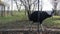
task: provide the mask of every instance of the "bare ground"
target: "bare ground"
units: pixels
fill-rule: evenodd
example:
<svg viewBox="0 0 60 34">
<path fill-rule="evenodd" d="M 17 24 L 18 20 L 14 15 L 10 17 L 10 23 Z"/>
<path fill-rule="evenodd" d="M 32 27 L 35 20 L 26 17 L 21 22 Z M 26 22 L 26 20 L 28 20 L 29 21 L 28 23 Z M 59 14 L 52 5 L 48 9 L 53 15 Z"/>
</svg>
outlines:
<svg viewBox="0 0 60 34">
<path fill-rule="evenodd" d="M 22 21 L 17 20 L 15 21 L 4 24 L 1 28 L 0 26 L 0 31 L 27 31 L 25 30 L 29 31 L 29 26 L 30 28 L 29 24 L 33 22 L 30 22 L 26 20 L 27 21 L 22 20 Z M 44 29 L 46 30 L 42 32 L 44 33 L 42 34 L 60 34 L 60 29 L 56 27 L 55 28 L 53 27 L 54 28 L 50 27 L 46 27 L 46 25 Z M 37 32 L 37 25 L 35 24 L 31 27 L 34 29 L 30 30 L 34 32 L 35 29 Z"/>
</svg>

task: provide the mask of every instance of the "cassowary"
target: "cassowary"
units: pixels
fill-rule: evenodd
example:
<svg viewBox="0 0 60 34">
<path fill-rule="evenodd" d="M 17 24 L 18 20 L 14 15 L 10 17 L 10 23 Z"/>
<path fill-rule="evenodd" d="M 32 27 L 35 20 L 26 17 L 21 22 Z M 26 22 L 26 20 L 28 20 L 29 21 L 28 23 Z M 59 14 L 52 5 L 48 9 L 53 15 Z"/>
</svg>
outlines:
<svg viewBox="0 0 60 34">
<path fill-rule="evenodd" d="M 50 11 L 35 11 L 31 14 L 29 16 L 29 20 L 32 21 L 34 22 L 32 23 L 37 23 L 41 25 L 43 32 L 44 30 L 41 24 L 42 24 L 42 23 L 45 19 L 53 16 L 54 12 L 54 10 L 52 11 L 48 12 Z"/>
<path fill-rule="evenodd" d="M 49 11 L 34 11 L 33 13 L 29 15 L 29 20 L 34 22 L 34 23 L 38 22 L 36 23 L 41 22 L 38 24 L 42 24 L 43 20 L 45 20 L 47 18 L 52 17 L 52 16 L 54 12 L 55 11 L 51 11 L 49 14 Z"/>
</svg>

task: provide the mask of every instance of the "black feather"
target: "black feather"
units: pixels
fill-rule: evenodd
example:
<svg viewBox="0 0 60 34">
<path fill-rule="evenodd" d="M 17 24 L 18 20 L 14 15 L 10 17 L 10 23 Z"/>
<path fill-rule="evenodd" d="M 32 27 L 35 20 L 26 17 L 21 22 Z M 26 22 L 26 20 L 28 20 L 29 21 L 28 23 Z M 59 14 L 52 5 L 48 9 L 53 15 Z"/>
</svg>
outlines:
<svg viewBox="0 0 60 34">
<path fill-rule="evenodd" d="M 29 20 L 35 22 L 33 23 L 38 23 L 42 24 L 42 21 L 46 19 L 47 18 L 51 17 L 52 15 L 53 14 L 49 15 L 47 12 L 43 11 L 34 11 L 33 13 L 29 15 Z M 39 18 L 38 16 L 39 14 Z"/>
</svg>

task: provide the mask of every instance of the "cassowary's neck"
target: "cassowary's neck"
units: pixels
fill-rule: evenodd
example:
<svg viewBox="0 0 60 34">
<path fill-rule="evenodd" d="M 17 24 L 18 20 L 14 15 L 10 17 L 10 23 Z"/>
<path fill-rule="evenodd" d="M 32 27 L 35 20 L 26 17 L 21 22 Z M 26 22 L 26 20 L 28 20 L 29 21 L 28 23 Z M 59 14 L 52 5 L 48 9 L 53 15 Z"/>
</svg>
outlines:
<svg viewBox="0 0 60 34">
<path fill-rule="evenodd" d="M 54 9 L 51 14 L 53 17 L 54 13 Z"/>
</svg>

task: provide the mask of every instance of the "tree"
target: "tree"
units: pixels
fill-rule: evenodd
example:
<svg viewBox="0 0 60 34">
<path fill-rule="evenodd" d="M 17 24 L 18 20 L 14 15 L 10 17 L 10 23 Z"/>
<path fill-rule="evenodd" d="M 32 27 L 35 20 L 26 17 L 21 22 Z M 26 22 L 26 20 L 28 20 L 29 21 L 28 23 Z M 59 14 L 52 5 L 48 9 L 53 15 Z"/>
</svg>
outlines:
<svg viewBox="0 0 60 34">
<path fill-rule="evenodd" d="M 7 17 L 9 14 L 9 5 L 7 8 Z"/>
<path fill-rule="evenodd" d="M 17 0 L 14 0 L 16 4 L 18 11 L 20 11 L 22 4 L 22 3 L 18 5 L 17 1 L 18 2 Z M 19 2 L 20 2 L 20 1 L 19 0 Z"/>
<path fill-rule="evenodd" d="M 5 3 L 0 0 L 0 4 L 1 12 L 1 16 L 5 16 Z"/>
<path fill-rule="evenodd" d="M 4 16 L 5 13 L 4 12 L 5 5 L 4 7 L 2 4 L 1 9 L 1 16 Z"/>
<path fill-rule="evenodd" d="M 21 4 L 22 2 L 24 6 L 26 11 L 27 11 L 28 15 L 31 14 L 31 10 L 32 4 L 33 4 L 38 0 L 20 0 L 21 2 Z"/>
<path fill-rule="evenodd" d="M 13 0 L 11 0 L 11 14 L 13 17 Z"/>
<path fill-rule="evenodd" d="M 53 6 L 55 11 L 55 16 L 57 13 L 57 6 L 60 1 L 60 0 L 51 0 L 51 2 Z"/>
</svg>

